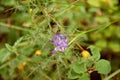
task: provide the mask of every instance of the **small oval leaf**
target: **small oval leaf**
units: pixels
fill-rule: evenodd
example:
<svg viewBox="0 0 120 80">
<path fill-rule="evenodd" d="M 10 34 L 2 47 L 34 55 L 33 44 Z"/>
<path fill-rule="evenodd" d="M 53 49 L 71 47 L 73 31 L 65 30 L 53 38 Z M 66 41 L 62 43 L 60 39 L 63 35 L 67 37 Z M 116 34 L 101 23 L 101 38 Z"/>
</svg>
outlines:
<svg viewBox="0 0 120 80">
<path fill-rule="evenodd" d="M 104 74 L 108 74 L 111 70 L 110 62 L 106 60 L 101 59 L 100 61 L 99 59 L 99 61 L 95 63 L 95 68 L 98 72 L 99 73 Z"/>
<path fill-rule="evenodd" d="M 77 74 L 83 73 L 87 71 L 86 67 L 84 63 L 74 62 L 74 64 L 73 62 L 71 66 L 74 72 L 79 73 Z"/>
</svg>

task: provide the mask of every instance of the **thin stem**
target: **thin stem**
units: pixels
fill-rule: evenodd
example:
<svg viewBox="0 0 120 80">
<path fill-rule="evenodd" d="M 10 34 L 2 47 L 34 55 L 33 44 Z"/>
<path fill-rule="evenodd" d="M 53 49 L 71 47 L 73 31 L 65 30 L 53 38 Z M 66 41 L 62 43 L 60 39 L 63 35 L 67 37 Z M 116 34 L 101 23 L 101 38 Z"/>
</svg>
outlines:
<svg viewBox="0 0 120 80">
<path fill-rule="evenodd" d="M 1 22 L 0 21 L 0 25 L 8 28 L 13 28 L 13 29 L 25 31 L 29 32 L 31 31 L 25 28 L 22 28 L 17 26 L 11 25 L 11 26 L 8 24 Z"/>
<path fill-rule="evenodd" d="M 40 66 L 41 65 L 38 66 L 27 75 L 27 77 L 28 77 L 34 73 Z"/>
<path fill-rule="evenodd" d="M 53 80 L 51 78 L 41 71 L 38 72 L 40 72 L 40 76 L 42 76 L 46 78 L 46 80 Z"/>
<path fill-rule="evenodd" d="M 39 70 L 41 76 L 45 77 L 47 80 L 53 80 L 51 78 L 42 72 L 42 70 Z M 39 67 L 40 69 L 40 65 L 38 65 L 35 69 L 28 74 L 26 78 L 27 78 L 33 74 L 34 72 L 38 70 Z"/>
<path fill-rule="evenodd" d="M 10 62 L 10 61 L 3 64 L 0 66 L 0 70 L 7 66 L 7 64 L 8 66 Z"/>
<path fill-rule="evenodd" d="M 57 69 L 58 79 L 61 80 L 60 73 L 59 61 L 60 54 L 57 55 L 58 60 L 57 58 L 57 63 L 56 66 L 57 64 Z"/>
<path fill-rule="evenodd" d="M 78 46 L 80 50 L 84 51 L 84 48 L 76 42 L 74 43 Z"/>
<path fill-rule="evenodd" d="M 85 31 L 84 31 L 80 33 L 72 39 L 69 43 L 69 45 L 74 41 L 80 36 L 87 33 L 91 32 L 96 30 L 96 32 L 99 32 L 105 29 L 110 26 L 116 22 L 117 22 L 119 21 L 115 21 L 102 28 L 100 27 L 95 28 Z"/>
<path fill-rule="evenodd" d="M 63 14 L 67 11 L 74 7 L 74 4 L 78 2 L 80 0 L 77 0 L 75 1 L 71 4 L 65 9 L 58 14 L 54 16 L 57 17 L 58 17 Z"/>
<path fill-rule="evenodd" d="M 120 69 L 118 69 L 118 70 L 114 72 L 110 75 L 103 80 L 109 80 L 113 77 L 119 73 L 120 73 Z"/>
<path fill-rule="evenodd" d="M 93 29 L 86 31 L 82 32 L 73 38 L 68 44 L 69 45 L 74 41 L 80 36 L 86 33 L 96 30 L 97 29 Z"/>
<path fill-rule="evenodd" d="M 59 60 L 65 67 L 66 69 L 67 67 L 67 66 L 65 62 L 63 60 L 61 55 L 59 55 Z"/>
</svg>

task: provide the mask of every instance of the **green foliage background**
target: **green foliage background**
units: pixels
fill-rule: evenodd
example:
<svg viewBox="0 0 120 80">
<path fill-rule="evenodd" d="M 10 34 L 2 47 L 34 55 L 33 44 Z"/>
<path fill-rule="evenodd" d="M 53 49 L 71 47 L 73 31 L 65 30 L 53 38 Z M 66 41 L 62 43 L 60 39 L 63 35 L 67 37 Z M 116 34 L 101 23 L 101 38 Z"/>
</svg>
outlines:
<svg viewBox="0 0 120 80">
<path fill-rule="evenodd" d="M 111 62 L 112 69 L 111 73 L 120 68 L 119 66 L 120 64 L 119 62 L 120 54 L 120 4 L 119 0 L 0 0 L 0 78 L 6 80 L 58 80 L 62 80 L 62 78 L 66 80 L 76 79 L 85 80 L 90 80 L 89 75 L 90 76 L 87 72 L 87 68 L 91 68 L 91 64 L 95 64 L 95 68 L 101 75 L 103 79 L 105 74 L 109 74 L 111 67 L 109 66 Z M 52 56 L 51 51 L 55 48 L 51 42 L 51 37 L 57 33 L 61 33 L 66 35 L 68 39 L 69 46 L 67 50 L 63 53 L 58 52 L 57 54 L 53 55 Z M 82 60 L 79 49 L 74 45 L 74 42 L 78 42 L 81 45 L 86 49 L 90 49 L 92 56 L 86 61 Z M 36 55 L 36 50 L 40 50 L 41 55 Z M 118 75 L 110 80 L 114 80 L 115 77 L 119 79 L 120 75 Z M 102 65 L 104 64 L 107 65 L 108 70 L 103 68 L 107 67 Z M 93 44 L 95 46 L 89 46 Z M 104 60 L 102 59 L 110 60 L 108 61 Z"/>
</svg>

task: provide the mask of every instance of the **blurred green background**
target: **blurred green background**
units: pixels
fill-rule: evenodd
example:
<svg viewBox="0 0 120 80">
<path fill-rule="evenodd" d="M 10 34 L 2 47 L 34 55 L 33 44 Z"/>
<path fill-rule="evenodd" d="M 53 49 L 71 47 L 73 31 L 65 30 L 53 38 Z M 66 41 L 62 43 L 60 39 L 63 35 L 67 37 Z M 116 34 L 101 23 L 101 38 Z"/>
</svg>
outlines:
<svg viewBox="0 0 120 80">
<path fill-rule="evenodd" d="M 11 80 L 18 74 L 14 73 L 14 69 L 19 66 L 24 62 L 26 62 L 28 58 L 25 57 L 33 57 L 29 59 L 33 61 L 34 62 L 41 60 L 38 56 L 34 56 L 34 54 L 37 49 L 41 49 L 42 52 L 44 56 L 48 55 L 48 54 L 51 49 L 51 44 L 49 41 L 52 35 L 60 30 L 62 31 L 60 32 L 67 34 L 68 37 L 73 36 L 82 31 L 83 31 L 99 27 L 107 26 L 107 25 L 111 24 L 110 26 L 105 29 L 92 32 L 85 34 L 78 39 L 77 41 L 81 43 L 82 46 L 94 45 L 98 47 L 100 51 L 102 56 L 101 58 L 108 59 L 111 63 L 112 69 L 111 73 L 120 68 L 120 15 L 120 0 L 0 0 L 0 72 L 1 80 L 3 79 L 7 80 L 9 79 L 4 76 L 8 75 L 11 76 Z M 20 60 L 21 60 L 18 64 L 17 60 L 11 62 L 12 65 L 7 66 L 10 60 L 15 58 L 18 53 L 20 53 L 25 55 L 27 56 L 17 56 L 19 61 Z M 118 75 L 113 78 L 115 80 L 119 80 L 120 75 Z M 10 53 L 8 50 L 9 50 L 15 54 Z M 28 63 L 29 67 L 32 64 Z M 29 69 L 25 71 L 29 72 Z M 25 37 L 23 38 L 21 40 L 21 37 Z M 16 80 L 20 80 L 18 79 L 13 79 Z M 40 80 L 38 79 L 33 79 L 36 80 Z M 47 43 L 43 43 L 43 41 L 45 42 Z"/>
</svg>

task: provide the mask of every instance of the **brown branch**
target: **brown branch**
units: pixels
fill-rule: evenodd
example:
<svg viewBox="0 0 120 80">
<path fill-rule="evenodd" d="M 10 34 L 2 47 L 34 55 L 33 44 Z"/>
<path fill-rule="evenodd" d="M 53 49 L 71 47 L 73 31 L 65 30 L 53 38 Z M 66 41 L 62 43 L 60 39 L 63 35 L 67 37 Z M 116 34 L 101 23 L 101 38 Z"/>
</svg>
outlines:
<svg viewBox="0 0 120 80">
<path fill-rule="evenodd" d="M 76 42 L 75 43 L 80 50 L 84 51 L 84 48 L 81 46 Z"/>
</svg>

